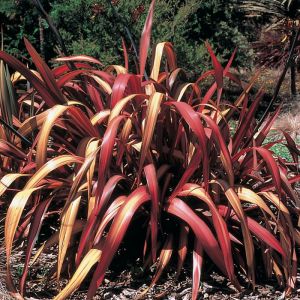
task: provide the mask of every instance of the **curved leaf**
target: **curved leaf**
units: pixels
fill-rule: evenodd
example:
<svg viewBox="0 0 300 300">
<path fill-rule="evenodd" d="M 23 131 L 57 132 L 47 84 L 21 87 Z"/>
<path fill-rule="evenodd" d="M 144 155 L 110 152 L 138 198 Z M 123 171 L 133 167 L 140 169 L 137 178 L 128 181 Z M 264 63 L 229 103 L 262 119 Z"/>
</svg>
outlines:
<svg viewBox="0 0 300 300">
<path fill-rule="evenodd" d="M 114 255 L 118 248 L 125 234 L 131 220 L 135 213 L 137 209 L 147 201 L 149 201 L 150 197 L 146 190 L 144 186 L 141 186 L 129 195 L 128 199 L 120 209 L 111 226 L 106 239 L 103 246 L 101 259 L 95 271 L 87 293 L 87 299 L 92 299 L 97 289 L 103 281 L 105 274 L 105 272 L 112 260 Z"/>
<path fill-rule="evenodd" d="M 159 212 L 159 189 L 156 172 L 155 168 L 153 164 L 148 164 L 144 169 L 145 174 L 147 182 L 147 184 L 151 198 L 151 217 L 150 221 L 151 225 L 151 237 L 152 253 L 152 257 L 153 263 L 154 263 L 156 259 L 157 245 L 158 220 Z"/>
<path fill-rule="evenodd" d="M 213 234 L 205 222 L 200 219 L 190 207 L 181 200 L 177 198 L 173 198 L 165 208 L 166 211 L 176 216 L 188 224 L 191 228 L 205 251 L 212 260 L 225 275 L 226 271 L 224 260 L 218 243 Z"/>
</svg>

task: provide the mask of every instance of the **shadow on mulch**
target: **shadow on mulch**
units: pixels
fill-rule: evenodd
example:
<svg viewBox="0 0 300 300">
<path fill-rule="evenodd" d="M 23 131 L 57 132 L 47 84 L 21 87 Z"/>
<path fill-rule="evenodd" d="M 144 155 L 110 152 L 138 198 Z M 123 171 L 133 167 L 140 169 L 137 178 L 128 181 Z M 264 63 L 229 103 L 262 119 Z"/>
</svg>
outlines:
<svg viewBox="0 0 300 300">
<path fill-rule="evenodd" d="M 284 299 L 283 290 L 278 287 L 276 280 L 272 279 L 263 282 L 258 276 L 259 283 L 254 292 L 241 275 L 239 279 L 243 286 L 243 290 L 240 294 L 228 281 L 225 277 L 219 275 L 209 262 L 203 266 L 203 278 L 198 299 L 211 299 L 215 300 L 228 299 L 248 299 L 252 300 L 265 299 Z M 135 264 L 126 264 L 117 265 L 118 260 L 115 260 L 112 270 L 108 271 L 103 284 L 98 290 L 95 300 L 105 299 L 124 300 L 135 299 L 150 283 L 154 270 L 147 273 L 142 272 L 142 264 L 139 260 L 135 260 Z M 36 265 L 32 268 L 30 273 L 31 279 L 27 286 L 27 291 L 26 300 L 49 300 L 58 294 L 59 289 L 63 288 L 67 282 L 65 279 L 61 280 L 58 286 L 54 279 L 47 278 L 47 273 L 53 268 L 55 268 L 56 258 L 56 252 L 49 254 L 43 254 Z M 192 283 L 191 272 L 192 268 L 190 260 L 180 276 L 179 281 L 174 280 L 175 269 L 173 267 L 163 275 L 158 284 L 148 292 L 144 299 L 191 300 Z M 23 259 L 23 253 L 20 251 L 14 253 L 12 258 L 13 272 L 15 275 L 20 273 L 20 263 Z M 85 283 L 81 286 L 81 290 L 75 293 L 67 299 L 76 300 L 82 300 L 87 299 L 85 295 L 89 284 Z M 300 299 L 300 289 L 295 291 L 288 299 Z M 3 288 L 3 296 L 0 300 L 11 300 Z M 0 275 L 0 289 L 3 285 L 4 277 Z M 299 273 L 298 282 L 300 279 L 300 271 Z M 209 277 L 205 274 L 211 274 Z"/>
</svg>

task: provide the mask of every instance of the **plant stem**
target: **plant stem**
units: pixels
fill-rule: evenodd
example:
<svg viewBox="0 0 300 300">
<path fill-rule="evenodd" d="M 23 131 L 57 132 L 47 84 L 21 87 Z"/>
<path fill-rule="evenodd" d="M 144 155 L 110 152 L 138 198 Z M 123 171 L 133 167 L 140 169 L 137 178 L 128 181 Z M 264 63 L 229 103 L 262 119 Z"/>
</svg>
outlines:
<svg viewBox="0 0 300 300">
<path fill-rule="evenodd" d="M 41 16 L 40 15 L 38 19 L 39 23 L 39 32 L 40 48 L 40 52 L 43 59 L 45 59 L 45 47 L 44 47 L 45 45 L 44 34 L 43 21 Z"/>
<path fill-rule="evenodd" d="M 69 56 L 69 54 L 63 40 L 52 19 L 47 13 L 39 0 L 32 0 L 32 1 L 36 7 L 44 16 L 49 26 L 55 35 L 59 44 L 65 56 Z"/>
<path fill-rule="evenodd" d="M 294 51 L 299 37 L 300 31 L 300 27 L 299 27 L 294 37 L 292 44 L 287 61 L 283 70 L 280 76 L 276 85 L 274 93 L 270 102 L 263 115 L 254 130 L 254 133 L 258 130 L 264 121 L 267 115 L 270 111 L 278 97 L 279 93 L 281 87 L 287 72 L 291 64 L 294 59 Z"/>
<path fill-rule="evenodd" d="M 296 70 L 295 61 L 294 59 L 291 63 L 290 70 L 290 85 L 292 99 L 293 97 L 294 99 L 297 93 L 296 84 Z M 292 31 L 292 35 L 290 37 L 290 49 L 291 49 L 295 35 L 296 33 L 294 29 Z"/>
<path fill-rule="evenodd" d="M 68 56 L 70 55 L 61 36 L 52 19 L 49 14 L 48 15 L 43 6 L 39 0 L 32 0 L 33 3 L 41 14 L 43 15 L 48 24 L 50 28 L 53 32 L 60 46 L 64 56 Z M 71 62 L 66 62 L 66 64 L 69 68 L 71 70 L 76 70 L 75 64 L 74 63 L 70 61 Z"/>
</svg>

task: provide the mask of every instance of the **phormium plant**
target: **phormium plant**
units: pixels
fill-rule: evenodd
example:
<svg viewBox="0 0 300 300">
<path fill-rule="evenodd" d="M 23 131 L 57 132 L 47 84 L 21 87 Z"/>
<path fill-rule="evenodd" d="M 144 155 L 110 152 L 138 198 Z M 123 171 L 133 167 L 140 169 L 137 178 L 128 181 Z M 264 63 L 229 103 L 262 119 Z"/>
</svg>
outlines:
<svg viewBox="0 0 300 300">
<path fill-rule="evenodd" d="M 15 131 L 0 126 L 1 179 L 0 192 L 10 202 L 5 221 L 5 242 L 7 262 L 7 283 L 10 291 L 17 299 L 22 299 L 26 289 L 30 261 L 34 263 L 42 252 L 58 244 L 57 268 L 55 275 L 58 281 L 69 265 L 76 268 L 68 283 L 54 299 L 64 299 L 77 289 L 90 272 L 92 276 L 87 294 L 87 299 L 92 299 L 101 283 L 128 229 L 133 219 L 146 229 L 143 255 L 146 268 L 158 260 L 157 269 L 150 287 L 156 283 L 173 255 L 178 257 L 177 276 L 182 268 L 187 255 L 192 251 L 193 269 L 192 299 L 197 299 L 204 258 L 209 257 L 219 270 L 236 288 L 241 289 L 236 273 L 245 274 L 251 284 L 255 286 L 255 254 L 260 251 L 267 276 L 275 275 L 279 284 L 289 293 L 295 286 L 297 268 L 296 245 L 300 239 L 299 232 L 295 224 L 299 215 L 299 200 L 292 185 L 300 179 L 297 169 L 299 150 L 289 135 L 285 133 L 286 144 L 294 159 L 294 164 L 275 158 L 270 148 L 280 141 L 263 144 L 278 111 L 268 119 L 255 135 L 255 114 L 263 95 L 262 89 L 252 98 L 250 91 L 258 75 L 247 84 L 241 82 L 230 68 L 235 52 L 223 69 L 208 43 L 207 47 L 214 68 L 202 74 L 195 83 L 186 82 L 184 70 L 177 67 L 175 54 L 170 43 L 159 43 L 153 50 L 149 79 L 144 76 L 152 23 L 154 1 L 150 8 L 141 39 L 139 69 L 136 74 L 129 73 L 128 58 L 124 47 L 125 66 L 114 65 L 104 68 L 99 60 L 82 55 L 55 59 L 61 65 L 51 70 L 26 39 L 26 47 L 37 70 L 30 70 L 15 58 L 1 51 L 0 58 L 19 73 L 15 73 L 10 84 L 7 70 L 2 64 L 1 79 L 1 116 Z M 24 269 L 17 288 L 11 274 L 11 258 L 13 243 L 25 239 L 25 254 Z M 50 215 L 57 217 L 57 232 L 41 245 L 36 243 L 42 226 Z M 225 77 L 241 87 L 243 91 L 233 104 L 225 101 L 222 92 Z M 10 107 L 13 90 L 24 77 L 31 83 L 26 93 L 19 94 L 16 111 Z M 201 88 L 201 82 L 209 76 L 214 76 L 215 81 L 205 93 Z M 236 125 L 233 131 L 229 125 L 233 119 Z M 33 248 L 40 245 L 33 258 Z"/>
</svg>

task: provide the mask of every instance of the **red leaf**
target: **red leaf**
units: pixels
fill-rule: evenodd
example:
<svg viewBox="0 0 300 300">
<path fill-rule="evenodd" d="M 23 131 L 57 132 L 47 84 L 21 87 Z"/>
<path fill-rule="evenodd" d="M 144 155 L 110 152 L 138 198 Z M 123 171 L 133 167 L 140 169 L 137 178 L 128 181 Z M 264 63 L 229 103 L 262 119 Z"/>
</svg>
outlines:
<svg viewBox="0 0 300 300">
<path fill-rule="evenodd" d="M 180 226 L 179 240 L 178 255 L 178 262 L 176 274 L 176 280 L 178 280 L 179 276 L 183 266 L 184 262 L 186 258 L 188 246 L 188 239 L 189 231 L 189 227 L 183 223 Z"/>
<path fill-rule="evenodd" d="M 146 62 L 147 58 L 147 54 L 150 42 L 152 24 L 153 20 L 153 14 L 154 10 L 155 0 L 152 0 L 144 26 L 140 41 L 140 48 L 139 52 L 140 66 L 140 75 L 143 76 L 145 71 Z"/>
<path fill-rule="evenodd" d="M 110 123 L 106 130 L 102 141 L 99 161 L 98 176 L 98 184 L 97 188 L 96 199 L 100 199 L 99 198 L 102 193 L 107 174 L 107 171 L 109 167 L 113 153 L 112 152 L 120 122 L 124 119 L 124 116 L 116 116 Z"/>
<path fill-rule="evenodd" d="M 256 139 L 255 140 L 255 145 L 260 146 L 261 146 L 263 142 L 268 134 L 273 124 L 277 118 L 280 112 L 281 106 L 280 104 L 275 111 L 272 116 L 268 117 L 268 118 L 265 123 L 262 129 L 260 130 L 258 135 Z"/>
<path fill-rule="evenodd" d="M 68 65 L 62 65 L 53 69 L 52 72 L 55 78 L 59 77 L 65 73 L 71 71 Z M 77 69 L 82 68 L 86 69 L 90 69 L 92 67 L 88 64 L 80 63 L 75 63 L 75 66 Z"/>
<path fill-rule="evenodd" d="M 213 83 L 209 90 L 206 93 L 201 102 L 201 103 L 203 105 L 199 106 L 198 111 L 202 112 L 205 106 L 211 98 L 217 88 L 217 82 Z M 235 49 L 228 62 L 224 70 L 223 75 L 223 76 L 227 76 L 227 74 L 230 68 L 236 53 L 237 49 Z M 197 82 L 198 84 L 198 79 Z"/>
<path fill-rule="evenodd" d="M 205 44 L 211 57 L 215 73 L 214 71 L 218 92 L 217 99 L 217 107 L 219 103 L 221 98 L 221 95 L 223 87 L 223 68 L 215 55 L 211 47 L 207 41 Z"/>
<path fill-rule="evenodd" d="M 97 222 L 101 220 L 108 202 L 117 185 L 121 180 L 125 179 L 125 177 L 120 175 L 115 175 L 110 178 L 107 182 L 104 188 L 100 199 L 93 211 L 82 233 L 79 244 L 76 259 L 76 265 L 79 265 L 80 262 L 83 254 L 84 249 L 86 249 L 87 245 L 89 245 L 88 241 L 92 239 L 92 233 L 95 228 L 95 224 L 97 224 Z"/>
<path fill-rule="evenodd" d="M 99 203 L 97 204 L 97 208 L 96 210 L 99 215 L 102 216 L 102 211 L 103 213 L 106 209 L 107 204 L 113 192 L 120 181 L 125 179 L 125 176 L 121 175 L 114 175 L 108 180 L 103 190 Z"/>
<path fill-rule="evenodd" d="M 82 135 L 86 136 L 87 135 L 91 137 L 99 137 L 99 133 L 92 124 L 90 120 L 84 112 L 83 114 L 83 111 L 77 107 L 73 106 L 70 106 L 68 109 L 68 113 L 72 119 L 72 120 L 75 126 L 76 124 L 76 129 L 81 131 Z"/>
<path fill-rule="evenodd" d="M 281 132 L 284 134 L 284 135 L 287 142 L 287 146 L 292 156 L 295 163 L 299 164 L 300 151 L 297 146 L 295 142 L 291 136 L 287 133 L 284 131 Z"/>
<path fill-rule="evenodd" d="M 259 147 L 254 147 L 257 151 L 262 157 L 266 164 L 270 172 L 275 183 L 275 187 L 276 187 L 279 198 L 280 198 L 281 194 L 281 181 L 279 169 L 274 158 L 269 150 Z"/>
<path fill-rule="evenodd" d="M 62 88 L 65 84 L 73 79 L 79 75 L 86 73 L 86 70 L 73 70 L 75 71 L 68 72 L 68 73 L 63 75 L 58 79 L 57 84 L 59 88 Z"/>
<path fill-rule="evenodd" d="M 145 174 L 150 195 L 151 195 L 152 208 L 151 211 L 151 237 L 152 253 L 152 257 L 153 263 L 154 263 L 156 259 L 157 245 L 157 237 L 158 225 L 159 203 L 159 190 L 156 172 L 155 168 L 153 164 L 148 164 L 144 169 Z"/>
<path fill-rule="evenodd" d="M 39 55 L 29 41 L 25 38 L 24 39 L 25 45 L 33 61 L 44 81 L 48 88 L 55 98 L 57 102 L 57 103 L 62 104 L 66 103 L 66 101 L 63 96 L 58 86 L 57 85 L 56 81 L 52 72 L 47 65 Z"/>
<path fill-rule="evenodd" d="M 173 191 L 170 197 L 170 199 L 172 199 L 177 196 L 179 191 L 180 191 L 184 184 L 186 184 L 194 173 L 199 167 L 199 166 L 201 159 L 201 151 L 198 146 L 196 149 L 196 151 L 191 160 L 188 166 L 181 177 L 179 182 Z"/>
<path fill-rule="evenodd" d="M 235 154 L 239 147 L 243 146 L 242 140 L 245 136 L 245 133 L 249 130 L 251 123 L 255 117 L 255 113 L 259 105 L 264 94 L 261 88 L 257 94 L 254 100 L 242 121 L 233 138 L 233 148 L 232 153 Z"/>
<path fill-rule="evenodd" d="M 210 117 L 205 115 L 201 113 L 199 113 L 200 115 L 207 123 L 211 128 L 213 133 L 213 136 L 219 147 L 222 153 L 222 154 L 221 158 L 228 176 L 230 185 L 234 185 L 234 175 L 232 163 L 230 154 L 224 140 L 224 138 L 220 130 L 215 121 L 213 121 Z"/>
<path fill-rule="evenodd" d="M 85 55 L 78 55 L 76 56 L 72 56 L 56 58 L 55 61 L 60 62 L 77 61 L 83 61 L 96 64 L 102 66 L 104 66 L 100 61 L 92 57 Z"/>
<path fill-rule="evenodd" d="M 279 242 L 270 232 L 258 223 L 253 219 L 249 217 L 246 217 L 247 223 L 251 232 L 258 237 L 259 240 L 265 243 L 269 246 L 274 249 L 284 257 L 286 257 L 286 254 Z M 218 207 L 220 214 L 221 214 L 225 217 L 227 214 L 228 208 L 222 205 L 219 205 Z M 240 223 L 240 221 L 233 211 L 232 210 L 230 217 L 231 218 L 236 221 Z"/>
<path fill-rule="evenodd" d="M 202 124 L 199 117 L 198 113 L 194 111 L 192 107 L 188 104 L 183 102 L 166 102 L 165 104 L 169 105 L 173 105 L 191 128 L 192 130 L 196 135 L 197 136 L 201 151 L 201 154 L 203 162 L 203 172 L 204 182 L 205 186 L 208 186 L 209 172 L 209 165 L 207 147 L 207 138 Z"/>
<path fill-rule="evenodd" d="M 111 110 L 116 104 L 117 102 L 123 98 L 128 95 L 133 94 L 137 94 L 142 93 L 141 84 L 140 78 L 138 76 L 131 74 L 118 74 L 112 88 L 111 102 L 110 104 Z"/>
<path fill-rule="evenodd" d="M 145 186 L 140 186 L 133 192 L 129 195 L 128 199 L 120 209 L 111 226 L 104 244 L 102 251 L 102 255 L 97 267 L 95 271 L 88 290 L 87 297 L 88 300 L 92 299 L 95 294 L 97 289 L 101 284 L 104 278 L 106 270 L 110 264 L 125 234 L 133 216 L 140 206 L 144 204 L 145 202 L 150 200 L 150 196 L 147 192 Z"/>
<path fill-rule="evenodd" d="M 194 233 L 197 239 L 198 239 L 205 251 L 212 260 L 224 274 L 227 274 L 224 262 L 223 256 L 218 243 L 210 229 L 202 219 L 196 215 L 194 211 L 186 204 L 181 200 L 177 198 L 173 198 L 168 204 L 165 210 L 170 213 L 176 216 L 185 222 L 190 226 Z"/>
<path fill-rule="evenodd" d="M 124 57 L 125 67 L 128 71 L 129 67 L 128 60 L 128 55 L 126 46 L 125 41 L 122 36 L 122 45 Z"/>
<path fill-rule="evenodd" d="M 232 250 L 230 240 L 230 236 L 226 224 L 224 220 L 221 216 L 213 201 L 207 192 L 197 184 L 190 184 L 190 183 L 183 186 L 182 191 L 177 195 L 186 197 L 191 196 L 196 197 L 200 200 L 207 204 L 211 213 L 215 231 L 216 231 L 219 243 L 223 254 L 225 265 L 229 279 L 239 288 L 234 274 L 234 268 L 232 254 Z"/>
<path fill-rule="evenodd" d="M 44 83 L 36 76 L 23 64 L 15 58 L 8 54 L 2 51 L 0 51 L 0 59 L 3 59 L 9 66 L 18 71 L 28 80 L 40 95 L 48 106 L 51 107 L 55 105 L 59 102 L 53 94 L 49 92 Z"/>
<path fill-rule="evenodd" d="M 21 160 L 27 160 L 27 157 L 25 153 L 20 149 L 15 146 L 9 142 L 2 139 L 0 139 L 0 154 L 6 156 L 10 157 L 14 159 Z"/>
<path fill-rule="evenodd" d="M 30 225 L 30 229 L 28 239 L 24 267 L 22 276 L 20 280 L 20 291 L 23 296 L 25 284 L 27 273 L 28 275 L 29 262 L 32 250 L 36 242 L 38 234 L 42 225 L 42 223 L 45 213 L 49 206 L 53 198 L 49 198 L 38 205 L 36 209 L 32 218 L 33 220 Z"/>
<path fill-rule="evenodd" d="M 105 213 L 105 214 L 102 219 L 94 239 L 93 244 L 93 245 L 97 245 L 99 243 L 102 236 L 103 232 L 110 221 L 115 217 L 118 212 L 119 208 L 127 201 L 127 197 L 125 196 L 119 196 L 114 200 Z"/>
<path fill-rule="evenodd" d="M 198 293 L 200 284 L 200 280 L 202 271 L 203 259 L 203 248 L 200 242 L 199 243 L 199 239 L 195 239 L 194 245 L 193 256 L 193 277 L 192 296 L 192 300 L 197 300 Z"/>
<path fill-rule="evenodd" d="M 285 258 L 286 257 L 286 253 L 285 253 L 277 239 L 266 229 L 253 219 L 249 217 L 247 217 L 247 221 L 250 231 L 255 235 L 263 242 L 274 249 L 279 253 Z"/>
<path fill-rule="evenodd" d="M 149 288 L 153 287 L 154 285 L 159 279 L 164 269 L 165 269 L 169 262 L 171 258 L 173 251 L 173 235 L 171 234 L 169 234 L 163 246 L 161 251 L 157 268 L 156 272 L 150 285 Z M 148 290 L 147 288 L 146 292 Z M 143 294 L 145 293 L 144 291 Z"/>
<path fill-rule="evenodd" d="M 104 110 L 104 106 L 103 101 L 101 95 L 99 91 L 96 87 L 91 84 L 87 84 L 87 91 L 91 100 L 93 103 L 97 112 L 100 112 Z"/>
<path fill-rule="evenodd" d="M 205 45 L 211 57 L 215 72 L 215 76 L 217 85 L 218 90 L 219 89 L 223 88 L 223 68 L 215 55 L 209 43 L 207 42 L 206 41 Z"/>
</svg>

